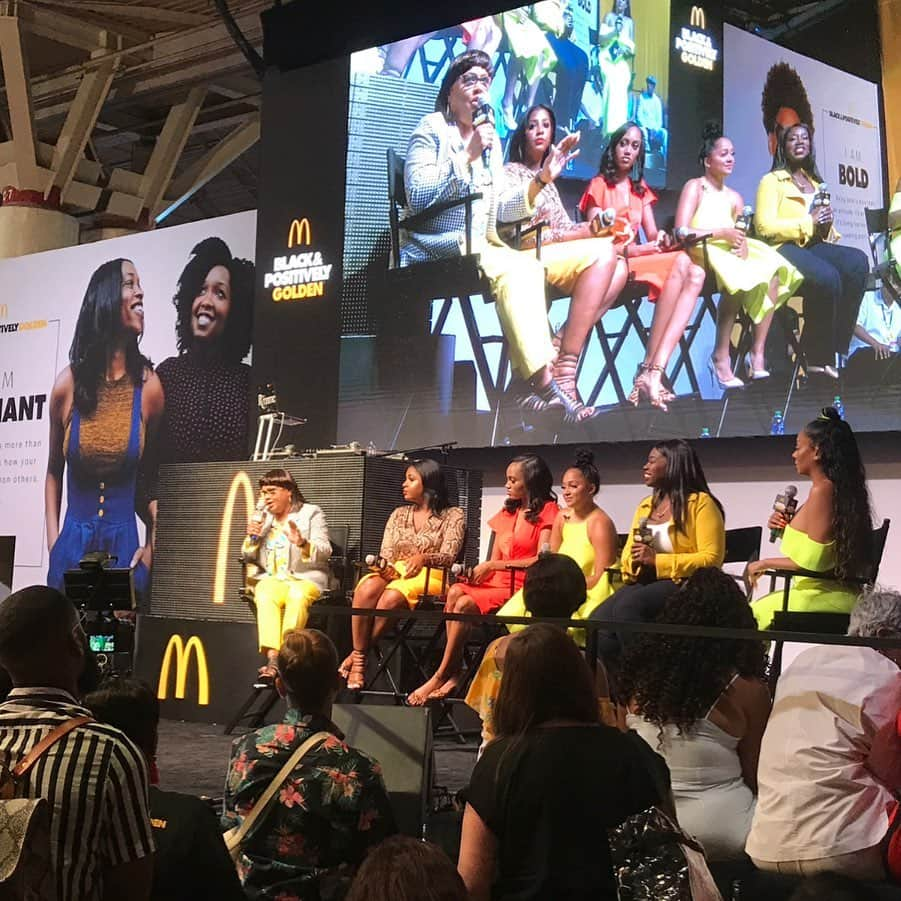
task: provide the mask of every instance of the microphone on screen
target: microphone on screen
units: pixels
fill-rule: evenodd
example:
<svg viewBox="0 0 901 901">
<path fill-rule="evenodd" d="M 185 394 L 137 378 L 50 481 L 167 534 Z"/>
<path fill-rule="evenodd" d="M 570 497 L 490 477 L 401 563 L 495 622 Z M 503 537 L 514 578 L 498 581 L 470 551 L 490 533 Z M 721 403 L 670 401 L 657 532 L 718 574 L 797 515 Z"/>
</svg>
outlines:
<svg viewBox="0 0 901 901">
<path fill-rule="evenodd" d="M 491 104 L 484 100 L 479 103 L 473 122 L 474 127 L 487 123 L 493 123 L 494 119 L 494 112 Z M 481 156 L 483 163 L 486 169 L 490 167 L 491 147 L 487 146 L 483 148 Z"/>
<path fill-rule="evenodd" d="M 773 506 L 773 510 L 782 514 L 790 522 L 797 508 L 797 501 L 796 497 L 798 490 L 796 485 L 787 485 L 783 491 L 776 496 Z M 774 543 L 776 539 L 782 537 L 784 529 L 780 528 L 770 529 L 770 543 Z"/>
<path fill-rule="evenodd" d="M 688 246 L 692 246 L 700 242 L 702 239 L 699 235 L 693 232 L 689 229 L 683 226 L 675 229 L 675 238 L 683 245 Z"/>
</svg>

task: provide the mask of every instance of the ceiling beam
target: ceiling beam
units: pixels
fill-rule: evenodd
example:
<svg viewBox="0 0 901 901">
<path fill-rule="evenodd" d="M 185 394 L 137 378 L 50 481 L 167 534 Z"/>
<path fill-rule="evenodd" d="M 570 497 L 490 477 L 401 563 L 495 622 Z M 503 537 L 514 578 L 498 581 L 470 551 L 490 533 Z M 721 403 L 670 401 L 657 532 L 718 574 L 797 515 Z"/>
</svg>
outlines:
<svg viewBox="0 0 901 901">
<path fill-rule="evenodd" d="M 0 8 L 0 56 L 6 90 L 16 172 L 15 186 L 22 189 L 38 189 L 38 178 L 31 84 L 23 45 L 21 23 L 16 14 L 16 3 L 1 3 Z"/>
</svg>

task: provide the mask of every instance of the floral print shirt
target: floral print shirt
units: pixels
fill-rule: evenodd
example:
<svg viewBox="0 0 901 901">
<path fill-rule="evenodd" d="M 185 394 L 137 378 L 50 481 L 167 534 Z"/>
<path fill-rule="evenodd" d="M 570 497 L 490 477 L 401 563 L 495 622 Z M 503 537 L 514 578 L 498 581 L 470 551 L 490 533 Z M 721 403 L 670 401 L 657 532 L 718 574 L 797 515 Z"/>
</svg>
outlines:
<svg viewBox="0 0 901 901">
<path fill-rule="evenodd" d="M 423 554 L 427 565 L 434 567 L 450 567 L 456 560 L 463 545 L 465 536 L 465 515 L 460 507 L 448 507 L 440 513 L 431 513 L 421 529 L 417 529 L 414 520 L 414 506 L 397 507 L 391 514 L 385 528 L 380 553 L 389 563 L 404 561 L 417 554 Z"/>
<path fill-rule="evenodd" d="M 233 742 L 225 790 L 224 827 L 237 826 L 298 746 L 319 730 L 331 733 L 330 737 L 307 753 L 277 795 L 272 807 L 255 826 L 237 865 L 247 898 L 262 901 L 318 901 L 345 887 L 368 849 L 396 831 L 394 817 L 378 763 L 364 753 L 347 745 L 337 727 L 324 717 L 289 709 L 283 722 L 263 727 Z"/>
</svg>

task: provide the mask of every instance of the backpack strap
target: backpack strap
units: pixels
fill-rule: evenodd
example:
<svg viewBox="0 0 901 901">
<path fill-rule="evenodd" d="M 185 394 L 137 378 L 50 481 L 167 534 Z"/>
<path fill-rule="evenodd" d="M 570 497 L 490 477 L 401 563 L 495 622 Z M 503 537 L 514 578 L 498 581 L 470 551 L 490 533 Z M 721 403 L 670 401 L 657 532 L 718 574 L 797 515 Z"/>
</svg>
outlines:
<svg viewBox="0 0 901 901">
<path fill-rule="evenodd" d="M 17 780 L 25 776 L 43 754 L 58 741 L 74 729 L 93 721 L 91 716 L 82 716 L 68 719 L 50 732 L 21 759 L 11 771 L 12 779 Z"/>
</svg>

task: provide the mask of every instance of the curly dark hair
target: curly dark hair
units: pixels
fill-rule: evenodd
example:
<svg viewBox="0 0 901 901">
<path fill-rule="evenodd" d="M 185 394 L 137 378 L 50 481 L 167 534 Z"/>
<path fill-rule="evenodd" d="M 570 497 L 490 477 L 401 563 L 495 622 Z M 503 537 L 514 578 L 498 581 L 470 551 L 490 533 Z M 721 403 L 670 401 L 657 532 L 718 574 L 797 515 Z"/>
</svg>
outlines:
<svg viewBox="0 0 901 901">
<path fill-rule="evenodd" d="M 192 322 L 192 306 L 203 286 L 208 273 L 216 266 L 222 266 L 228 270 L 230 278 L 231 302 L 223 333 L 219 341 L 219 351 L 224 362 L 239 363 L 247 354 L 252 342 L 255 268 L 253 262 L 233 257 L 227 244 L 220 237 L 210 237 L 198 243 L 191 251 L 191 258 L 180 275 L 173 302 L 177 313 L 176 325 L 177 345 L 180 354 L 191 351 L 194 341 Z"/>
<path fill-rule="evenodd" d="M 630 128 L 637 128 L 641 136 L 641 144 L 630 174 L 631 189 L 632 193 L 639 197 L 643 197 L 646 192 L 646 188 L 643 182 L 644 164 L 644 137 L 638 124 L 630 120 L 625 123 L 612 133 L 600 159 L 599 174 L 610 188 L 615 187 L 617 172 L 614 156 L 615 147 L 622 139 Z"/>
<path fill-rule="evenodd" d="M 799 128 L 807 129 L 810 141 L 809 150 L 807 158 L 801 162 L 801 167 L 817 181 L 822 182 L 822 177 L 818 170 L 816 162 L 813 141 L 813 131 L 806 123 L 802 122 L 795 125 L 790 126 L 781 132 L 772 161 L 771 171 L 782 169 L 790 170 L 791 168 L 786 152 L 787 141 L 793 131 Z"/>
<path fill-rule="evenodd" d="M 69 353 L 69 358 L 74 384 L 74 404 L 83 417 L 93 413 L 97 405 L 97 391 L 106 371 L 107 357 L 113 345 L 122 332 L 121 320 L 123 279 L 122 265 L 130 260 L 118 258 L 104 263 L 94 271 L 89 281 L 78 316 Z M 139 351 L 140 335 L 129 336 L 125 344 L 127 374 L 136 387 L 142 384 L 145 370 L 152 368 L 152 362 Z"/>
<path fill-rule="evenodd" d="M 702 144 L 699 151 L 698 160 L 702 168 L 708 157 L 712 154 L 719 139 L 725 137 L 722 125 L 719 121 L 711 120 L 704 124 L 702 135 Z"/>
<path fill-rule="evenodd" d="M 534 524 L 538 521 L 541 510 L 548 501 L 557 501 L 557 496 L 552 489 L 553 479 L 548 465 L 540 456 L 530 454 L 516 456 L 509 462 L 521 465 L 523 469 L 523 479 L 525 484 L 527 495 L 524 500 L 509 498 L 505 501 L 505 508 L 512 512 L 522 506 L 525 510 L 524 516 L 527 521 Z"/>
<path fill-rule="evenodd" d="M 525 115 L 518 125 L 510 141 L 508 148 L 508 161 L 512 163 L 526 163 L 526 142 L 525 137 L 529 122 L 533 113 L 539 110 L 543 110 L 548 113 L 551 124 L 551 143 L 555 140 L 557 124 L 553 109 L 543 104 L 535 104 L 528 109 Z M 549 154 L 550 148 L 550 143 L 542 156 L 542 165 Z"/>
<path fill-rule="evenodd" d="M 592 486 L 592 496 L 598 493 L 600 486 L 600 475 L 594 461 L 594 455 L 590 450 L 584 449 L 579 449 L 575 452 L 574 461 L 566 470 L 574 469 L 580 472 L 588 484 Z"/>
<path fill-rule="evenodd" d="M 865 470 L 854 434 L 849 424 L 842 420 L 834 406 L 823 409 L 817 418 L 805 426 L 804 431 L 818 454 L 818 461 L 825 475 L 833 484 L 833 507 L 832 520 L 836 554 L 835 576 L 840 579 L 847 577 L 867 577 L 872 550 L 872 514 Z"/>
<path fill-rule="evenodd" d="M 654 489 L 652 508 L 656 508 L 664 496 L 669 498 L 672 510 L 674 524 L 677 530 L 684 532 L 684 522 L 687 500 L 690 495 L 701 492 L 709 494 L 725 517 L 724 511 L 721 503 L 712 493 L 708 484 L 699 459 L 694 449 L 684 439 L 669 439 L 657 443 L 652 447 L 666 459 L 667 465 L 662 485 Z"/>
<path fill-rule="evenodd" d="M 795 69 L 786 62 L 780 62 L 770 67 L 762 92 L 761 105 L 763 125 L 767 134 L 776 132 L 777 126 L 776 117 L 780 108 L 794 109 L 802 122 L 813 122 L 813 113 L 804 84 Z M 814 129 L 810 128 L 811 140 Z"/>
<path fill-rule="evenodd" d="M 452 86 L 457 79 L 471 69 L 477 67 L 485 69 L 489 75 L 493 77 L 493 70 L 489 56 L 482 50 L 469 50 L 461 54 L 453 60 L 444 76 L 435 101 L 435 111 L 443 114 L 449 122 L 448 99 Z"/>
<path fill-rule="evenodd" d="M 681 734 L 688 732 L 707 714 L 735 675 L 764 680 L 767 668 L 767 656 L 764 644 L 756 640 L 719 638 L 714 639 L 675 635 L 644 634 L 626 648 L 617 682 L 617 692 L 620 698 L 633 704 L 644 718 L 660 727 L 675 724 Z M 658 618 L 659 622 L 682 625 L 755 630 L 756 623 L 747 599 L 732 577 L 717 568 L 707 567 L 697 570 L 684 582 L 679 591 L 668 600 Z"/>
</svg>

